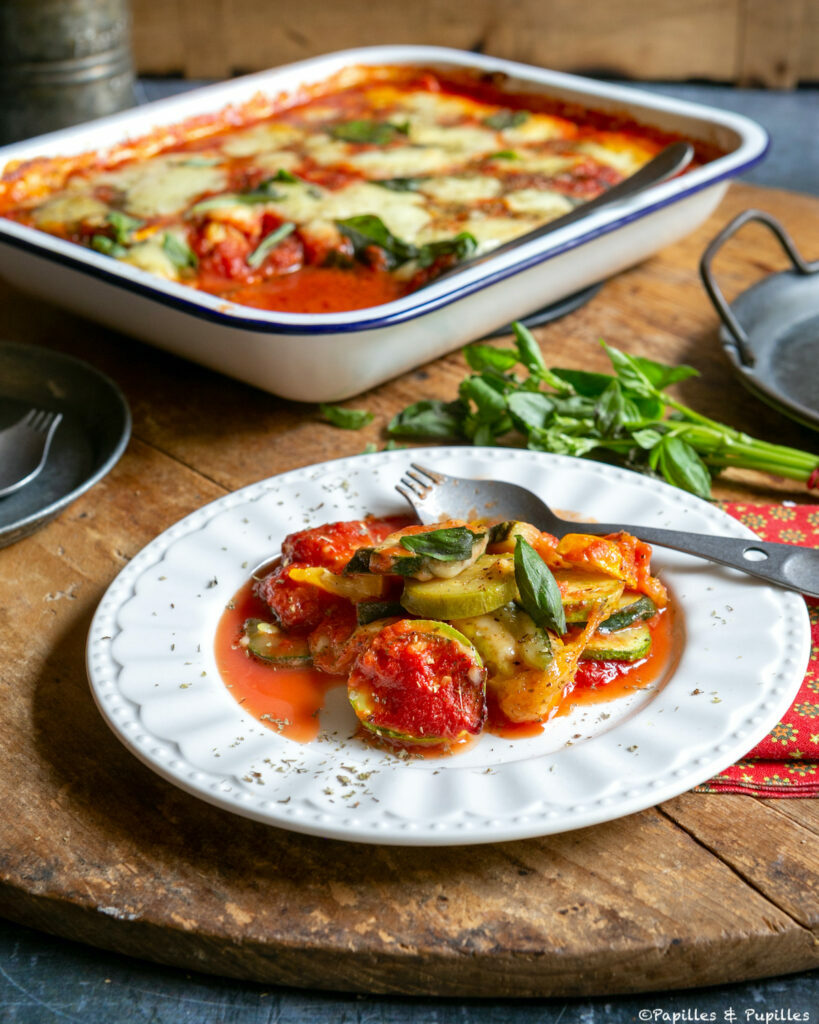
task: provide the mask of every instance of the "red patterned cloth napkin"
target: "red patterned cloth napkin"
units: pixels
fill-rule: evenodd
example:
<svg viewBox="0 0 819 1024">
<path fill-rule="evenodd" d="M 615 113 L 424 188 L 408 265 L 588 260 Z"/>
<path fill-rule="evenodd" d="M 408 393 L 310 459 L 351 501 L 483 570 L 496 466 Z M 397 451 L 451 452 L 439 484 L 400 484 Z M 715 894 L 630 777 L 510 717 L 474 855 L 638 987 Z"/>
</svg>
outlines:
<svg viewBox="0 0 819 1024">
<path fill-rule="evenodd" d="M 804 797 L 819 796 L 819 599 L 806 598 L 811 624 L 811 654 L 805 678 L 793 703 L 780 722 L 742 759 L 696 789 L 700 792 L 721 792 L 742 793 L 766 797 Z M 755 505 L 740 503 L 724 503 L 722 507 L 766 540 L 819 548 L 819 506 Z"/>
</svg>

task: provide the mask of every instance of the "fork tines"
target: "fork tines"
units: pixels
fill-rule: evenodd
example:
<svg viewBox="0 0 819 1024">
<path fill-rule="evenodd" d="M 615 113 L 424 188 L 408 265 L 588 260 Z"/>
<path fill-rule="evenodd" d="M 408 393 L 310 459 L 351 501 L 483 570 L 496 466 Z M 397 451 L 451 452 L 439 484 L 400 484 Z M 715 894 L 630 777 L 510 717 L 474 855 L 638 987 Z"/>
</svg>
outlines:
<svg viewBox="0 0 819 1024">
<path fill-rule="evenodd" d="M 414 499 L 423 500 L 428 497 L 433 488 L 444 480 L 441 476 L 417 464 L 413 463 L 411 467 L 401 479 L 401 485 L 396 485 L 396 490 L 407 500 L 412 504 Z"/>
</svg>

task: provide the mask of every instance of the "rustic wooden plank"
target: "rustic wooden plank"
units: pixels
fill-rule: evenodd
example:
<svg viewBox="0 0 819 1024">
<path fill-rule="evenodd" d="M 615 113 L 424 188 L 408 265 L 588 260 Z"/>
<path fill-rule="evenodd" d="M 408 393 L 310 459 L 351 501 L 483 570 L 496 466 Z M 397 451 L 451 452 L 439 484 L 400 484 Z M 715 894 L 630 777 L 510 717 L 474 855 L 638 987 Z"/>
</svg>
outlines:
<svg viewBox="0 0 819 1024">
<path fill-rule="evenodd" d="M 814 834 L 819 836 L 819 799 L 796 799 L 778 800 L 772 799 L 761 801 L 765 806 L 790 819 L 798 825 Z"/>
<path fill-rule="evenodd" d="M 808 5 L 806 0 L 782 0 L 774 6 L 764 0 L 742 0 L 739 30 L 739 53 L 737 74 L 738 84 L 751 87 L 792 88 L 798 83 L 802 72 L 803 40 Z M 812 45 L 808 43 L 808 48 L 815 50 L 815 36 Z"/>
<path fill-rule="evenodd" d="M 314 408 L 283 401 L 1 287 L 8 337 L 48 345 L 92 362 L 122 385 L 134 412 L 134 440 L 114 472 L 44 529 L 0 554 L 0 774 L 5 813 L 0 820 L 0 912 L 26 923 L 120 951 L 186 967 L 282 983 L 332 988 L 451 995 L 572 995 L 685 987 L 795 971 L 819 964 L 816 941 L 816 870 L 809 857 L 819 801 L 783 801 L 774 807 L 745 797 L 689 795 L 629 818 L 562 836 L 419 855 L 418 850 L 367 847 L 302 837 L 240 819 L 183 794 L 136 761 L 109 731 L 94 707 L 84 675 L 84 641 L 96 603 L 117 570 L 149 540 L 188 512 L 229 490 L 285 469 L 359 451 L 401 406 L 420 397 L 452 397 L 465 368 L 457 353 L 352 401 L 373 408 L 378 420 L 364 432 L 345 432 L 317 422 Z M 757 204 L 784 218 L 808 257 L 814 256 L 817 200 L 735 185 L 715 217 L 694 235 L 606 285 L 589 306 L 537 333 L 549 363 L 604 368 L 600 335 L 627 350 L 695 364 L 704 374 L 680 391 L 697 408 L 767 437 L 809 447 L 816 437 L 759 405 L 735 383 L 715 343 L 716 319 L 696 278 L 696 261 L 707 239 L 738 209 Z M 767 235 L 752 232 L 721 255 L 718 270 L 728 289 L 742 287 L 782 259 Z M 794 486 L 749 475 L 721 485 L 720 493 L 755 499 L 801 495 Z"/>
<path fill-rule="evenodd" d="M 589 0 L 580 6 L 571 0 L 524 0 L 511 6 L 498 0 L 479 0 L 467 5 L 452 4 L 447 0 L 383 0 L 378 5 L 362 0 L 331 4 L 318 0 L 305 0 L 297 6 L 266 0 L 210 0 L 204 3 L 176 0 L 177 10 L 165 10 L 145 0 L 136 0 L 134 7 L 136 67 L 143 73 L 159 74 L 182 71 L 190 77 L 209 75 L 225 77 L 238 71 L 258 70 L 327 52 L 364 45 L 402 43 L 442 45 L 495 54 L 563 70 L 594 70 L 641 79 L 685 79 L 695 77 L 732 81 L 735 77 L 740 0 L 703 0 L 694 8 L 684 0 L 660 0 L 648 7 L 639 0 Z"/>
<path fill-rule="evenodd" d="M 708 0 L 693 7 L 684 0 L 659 0 L 648 7 L 639 0 L 589 0 L 580 6 L 571 0 L 521 0 L 512 6 L 500 5 L 487 42 L 487 52 L 531 63 L 566 70 L 621 75 L 634 78 L 684 79 L 696 77 L 730 81 L 735 75 L 735 41 L 738 28 L 738 4 L 734 1 Z"/>
<path fill-rule="evenodd" d="M 662 805 L 663 811 L 727 863 L 767 898 L 806 927 L 819 929 L 819 883 L 814 832 L 793 819 L 790 815 L 753 798 L 737 795 L 687 793 Z M 808 799 L 807 804 L 816 806 L 817 801 Z"/>
<path fill-rule="evenodd" d="M 181 73 L 185 65 L 184 41 L 185 29 L 182 14 L 181 0 L 165 0 L 160 5 L 153 0 L 131 0 L 132 20 L 132 41 L 135 65 L 139 73 L 176 74 Z"/>
</svg>

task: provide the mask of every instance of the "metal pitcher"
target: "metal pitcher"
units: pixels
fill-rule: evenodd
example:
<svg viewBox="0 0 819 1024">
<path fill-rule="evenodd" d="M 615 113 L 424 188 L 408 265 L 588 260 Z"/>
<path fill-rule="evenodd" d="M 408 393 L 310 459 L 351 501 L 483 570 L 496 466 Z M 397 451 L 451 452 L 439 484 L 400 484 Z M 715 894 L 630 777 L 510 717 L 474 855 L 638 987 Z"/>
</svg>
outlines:
<svg viewBox="0 0 819 1024">
<path fill-rule="evenodd" d="M 129 0 L 0 0 L 0 143 L 7 143 L 92 119 L 130 107 L 135 103 Z"/>
</svg>

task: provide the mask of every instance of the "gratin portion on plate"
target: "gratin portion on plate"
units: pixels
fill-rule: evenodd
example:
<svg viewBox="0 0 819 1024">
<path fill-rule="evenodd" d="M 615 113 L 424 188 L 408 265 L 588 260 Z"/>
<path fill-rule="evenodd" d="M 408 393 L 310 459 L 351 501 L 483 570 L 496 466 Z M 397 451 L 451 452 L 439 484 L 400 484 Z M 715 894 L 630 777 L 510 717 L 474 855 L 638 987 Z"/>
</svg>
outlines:
<svg viewBox="0 0 819 1024">
<path fill-rule="evenodd" d="M 408 458 L 399 451 L 334 461 L 263 481 L 216 501 L 176 524 L 141 551 L 114 581 L 97 610 L 88 639 L 88 672 L 98 708 L 121 741 L 156 772 L 195 796 L 239 814 L 295 831 L 354 841 L 407 845 L 485 843 L 565 831 L 612 819 L 651 806 L 699 784 L 741 757 L 781 718 L 801 682 L 809 654 L 809 622 L 801 597 L 681 553 L 655 548 L 651 568 L 668 588 L 676 616 L 667 668 L 651 684 L 603 704 L 580 705 L 530 736 L 504 737 L 485 732 L 456 758 L 406 758 L 363 741 L 345 688 L 332 689 L 318 714 L 318 734 L 312 742 L 297 742 L 245 711 L 220 675 L 215 640 L 224 611 L 256 566 L 268 559 L 292 530 L 328 521 L 402 514 L 393 489 Z M 613 467 L 520 450 L 438 448 L 414 450 L 413 455 L 444 472 L 472 478 L 483 476 L 523 484 L 556 505 L 588 516 L 740 536 L 749 531 L 715 507 L 662 483 Z"/>
</svg>

